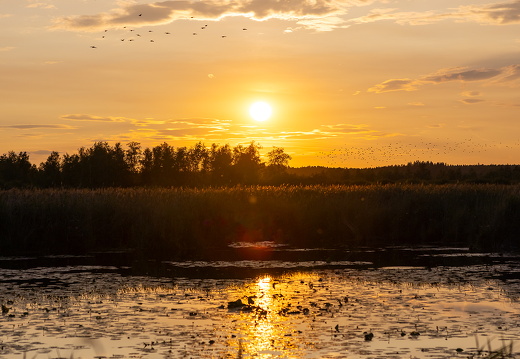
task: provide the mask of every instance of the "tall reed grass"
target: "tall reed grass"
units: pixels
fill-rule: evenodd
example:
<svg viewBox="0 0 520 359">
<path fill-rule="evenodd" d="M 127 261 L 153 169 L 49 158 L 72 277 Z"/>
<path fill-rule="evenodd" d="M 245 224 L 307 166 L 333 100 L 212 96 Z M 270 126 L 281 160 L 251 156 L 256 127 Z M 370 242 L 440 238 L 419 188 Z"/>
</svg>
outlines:
<svg viewBox="0 0 520 359">
<path fill-rule="evenodd" d="M 132 249 L 145 255 L 182 258 L 224 247 L 235 241 L 274 241 L 296 246 L 311 247 L 405 245 L 423 245 L 428 244 L 469 246 L 476 250 L 504 250 L 518 248 L 520 232 L 520 186 L 512 185 L 382 185 L 360 186 L 295 186 L 186 189 L 156 189 L 144 188 L 81 190 L 65 189 L 0 191 L 0 254 L 79 253 L 112 249 Z"/>
</svg>

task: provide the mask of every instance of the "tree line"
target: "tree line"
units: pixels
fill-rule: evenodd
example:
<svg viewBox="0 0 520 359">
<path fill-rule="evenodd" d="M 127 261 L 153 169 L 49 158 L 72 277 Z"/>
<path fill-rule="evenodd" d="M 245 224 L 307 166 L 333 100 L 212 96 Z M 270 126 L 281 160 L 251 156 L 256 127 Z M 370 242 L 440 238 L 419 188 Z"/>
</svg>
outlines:
<svg viewBox="0 0 520 359">
<path fill-rule="evenodd" d="M 436 184 L 459 183 L 490 183 L 513 184 L 520 183 L 520 165 L 448 165 L 441 162 L 417 161 L 402 165 L 367 168 L 289 167 L 290 156 L 280 147 L 273 147 L 266 155 L 266 162 L 260 155 L 261 146 L 253 141 L 247 145 L 234 146 L 213 144 L 208 147 L 200 142 L 191 147 L 175 147 L 165 143 L 149 148 L 143 148 L 139 142 L 131 142 L 124 146 L 118 143 L 112 146 L 105 142 L 95 142 L 90 148 L 82 147 L 74 154 L 52 152 L 45 161 L 37 165 L 31 163 L 27 152 L 9 152 L 0 156 L 0 188 L 90 188 L 147 186 L 158 187 L 187 186 L 191 187 L 249 185 L 271 185 L 290 184 L 299 185 L 328 184 L 342 184 L 353 185 L 403 183 L 431 183 Z"/>
<path fill-rule="evenodd" d="M 249 185 L 262 183 L 275 184 L 284 180 L 291 156 L 286 153 L 283 148 L 275 147 L 267 153 L 267 162 L 263 162 L 260 155 L 261 146 L 253 141 L 248 146 L 238 145 L 232 148 L 229 144 L 223 145 L 213 144 L 208 148 L 200 142 L 191 147 L 175 147 L 165 143 L 149 148 L 143 148 L 139 142 L 130 142 L 124 147 L 120 142 L 112 146 L 105 142 L 95 142 L 90 148 L 80 147 L 77 153 L 62 155 L 55 151 L 51 152 L 47 159 L 38 166 L 31 164 L 27 152 L 16 153 L 11 151 L 0 156 L 0 188 L 25 187 L 55 187 L 88 188 L 144 186 L 201 186 L 210 185 L 223 186 L 240 184 Z"/>
</svg>

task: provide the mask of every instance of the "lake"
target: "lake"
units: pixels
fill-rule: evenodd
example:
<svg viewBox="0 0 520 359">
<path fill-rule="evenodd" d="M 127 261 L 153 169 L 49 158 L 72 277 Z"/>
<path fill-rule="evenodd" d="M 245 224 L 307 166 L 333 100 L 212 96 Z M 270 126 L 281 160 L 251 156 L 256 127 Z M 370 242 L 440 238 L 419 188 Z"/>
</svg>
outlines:
<svg viewBox="0 0 520 359">
<path fill-rule="evenodd" d="M 211 259 L 183 261 L 130 260 L 126 253 L 102 253 L 80 257 L 52 256 L 41 258 L 0 258 L 0 301 L 2 305 L 0 332 L 0 358 L 329 358 L 484 358 L 499 350 L 504 350 L 504 357 L 520 357 L 518 342 L 520 335 L 520 262 L 518 256 L 510 254 L 471 253 L 465 248 L 392 248 L 362 251 L 280 248 L 270 243 L 255 244 L 235 243 L 228 251 L 217 253 Z"/>
</svg>

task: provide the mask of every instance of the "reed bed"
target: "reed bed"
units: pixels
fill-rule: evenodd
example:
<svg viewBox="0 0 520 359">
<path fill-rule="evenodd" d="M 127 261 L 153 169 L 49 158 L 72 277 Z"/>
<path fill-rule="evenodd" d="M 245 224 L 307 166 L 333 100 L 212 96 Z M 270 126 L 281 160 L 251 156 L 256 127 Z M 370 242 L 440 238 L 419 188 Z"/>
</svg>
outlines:
<svg viewBox="0 0 520 359">
<path fill-rule="evenodd" d="M 453 185 L 381 185 L 359 186 L 270 186 L 190 189 L 136 188 L 22 190 L 18 189 L 0 191 L 0 241 L 2 254 L 48 254 L 65 253 L 79 254 L 104 250 L 133 250 L 144 255 L 172 258 L 191 257 L 204 254 L 238 241 L 273 241 L 299 247 L 373 247 L 385 245 L 429 245 L 468 246 L 474 250 L 496 251 L 517 249 L 520 230 L 520 185 L 495 185 L 459 184 Z"/>
</svg>

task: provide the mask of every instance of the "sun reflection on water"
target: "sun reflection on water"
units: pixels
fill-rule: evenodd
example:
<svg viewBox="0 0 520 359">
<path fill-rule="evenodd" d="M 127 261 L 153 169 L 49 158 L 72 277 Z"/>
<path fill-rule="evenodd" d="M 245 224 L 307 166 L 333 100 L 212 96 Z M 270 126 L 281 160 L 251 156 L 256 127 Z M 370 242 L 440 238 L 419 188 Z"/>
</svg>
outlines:
<svg viewBox="0 0 520 359">
<path fill-rule="evenodd" d="M 476 354 L 476 337 L 481 344 L 496 339 L 493 346 L 516 341 L 520 334 L 520 304 L 505 293 L 499 282 L 477 280 L 475 273 L 489 271 L 489 267 L 473 268 L 472 272 L 466 268 L 444 269 L 399 268 L 364 271 L 347 270 L 294 272 L 278 275 L 265 275 L 245 280 L 215 279 L 131 277 L 124 278 L 114 274 L 88 276 L 88 270 L 53 273 L 43 268 L 24 273 L 0 270 L 0 303 L 3 307 L 0 319 L 0 357 L 7 359 L 39 356 L 87 358 L 105 356 L 109 358 L 319 358 L 450 358 L 459 356 L 455 350 L 462 347 L 465 357 Z M 58 275 L 64 286 L 41 289 L 39 283 L 29 287 L 26 282 L 1 281 L 15 274 L 29 278 Z M 452 285 L 452 277 L 457 270 L 469 283 Z M 367 340 L 364 332 L 372 332 L 374 336 Z M 520 357 L 515 345 L 515 358 Z"/>
<path fill-rule="evenodd" d="M 256 279 L 248 285 L 244 286 L 235 295 L 240 296 L 247 305 L 245 309 L 231 313 L 231 322 L 240 323 L 234 330 L 241 346 L 242 353 L 259 358 L 271 358 L 275 357 L 292 358 L 302 357 L 304 350 L 313 345 L 308 341 L 303 343 L 299 337 L 303 329 L 310 329 L 309 325 L 302 326 L 301 320 L 295 320 L 300 316 L 309 314 L 308 304 L 306 298 L 313 290 L 312 282 L 318 279 L 316 275 L 309 273 L 298 273 L 276 279 L 270 276 L 262 276 Z"/>
</svg>

